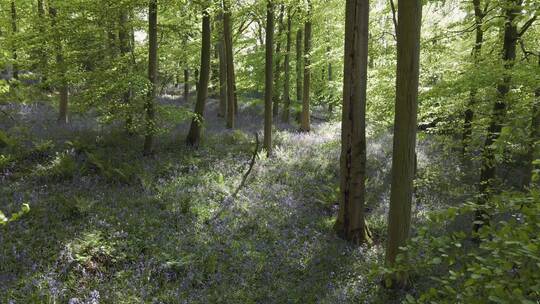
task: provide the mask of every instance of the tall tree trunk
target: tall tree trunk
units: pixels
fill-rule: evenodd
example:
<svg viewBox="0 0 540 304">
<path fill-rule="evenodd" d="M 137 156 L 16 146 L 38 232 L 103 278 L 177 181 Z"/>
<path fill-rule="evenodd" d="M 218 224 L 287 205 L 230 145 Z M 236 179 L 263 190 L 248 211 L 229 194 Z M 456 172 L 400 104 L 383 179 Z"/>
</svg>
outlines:
<svg viewBox="0 0 540 304">
<path fill-rule="evenodd" d="M 12 34 L 15 38 L 18 32 L 17 21 L 17 11 L 15 3 L 15 1 L 13 0 L 11 2 L 11 18 Z M 18 62 L 18 57 L 16 43 L 14 43 L 12 51 L 13 65 L 13 78 L 17 80 L 19 79 Z"/>
<path fill-rule="evenodd" d="M 224 15 L 223 22 L 224 29 L 225 51 L 227 66 L 227 112 L 227 118 L 226 127 L 232 130 L 235 126 L 235 116 L 237 112 L 236 92 L 235 87 L 234 55 L 233 51 L 232 28 L 230 0 L 223 0 Z"/>
<path fill-rule="evenodd" d="M 332 93 L 333 70 L 333 68 L 331 60 L 331 47 L 329 46 L 327 47 L 328 67 L 328 84 L 327 88 L 329 93 Z M 330 102 L 328 109 L 331 114 L 333 111 L 333 106 L 332 102 L 333 96 L 329 94 Z"/>
<path fill-rule="evenodd" d="M 303 29 L 298 29 L 296 36 L 296 99 L 297 103 L 302 103 L 303 85 L 303 73 L 302 75 L 303 68 L 302 64 L 303 64 Z"/>
<path fill-rule="evenodd" d="M 302 101 L 301 124 L 299 129 L 303 132 L 310 132 L 310 96 L 311 74 L 311 43 L 312 29 L 311 2 L 308 0 L 308 5 L 309 7 L 307 15 L 307 21 L 305 22 L 304 37 L 304 79 Z"/>
<path fill-rule="evenodd" d="M 221 12 L 220 17 L 221 30 L 218 38 L 219 42 L 218 41 L 219 63 L 219 89 L 220 93 L 219 110 L 219 117 L 225 117 L 227 113 L 227 66 L 225 50 L 225 43 L 223 33 L 223 15 Z"/>
<path fill-rule="evenodd" d="M 57 121 L 60 124 L 68 124 L 68 108 L 69 96 L 68 83 L 66 77 L 67 68 L 64 59 L 62 42 L 60 33 L 57 27 L 57 12 L 56 8 L 50 5 L 49 8 L 49 14 L 51 18 L 51 25 L 55 34 L 54 42 L 55 46 L 56 58 L 56 63 L 58 67 L 60 83 L 59 86 L 59 115 Z"/>
<path fill-rule="evenodd" d="M 365 221 L 364 211 L 365 205 L 366 151 L 366 135 L 365 128 L 367 77 L 369 13 L 369 0 L 347 0 L 346 5 L 344 73 L 341 151 L 340 169 L 341 173 L 340 184 L 340 206 L 335 228 L 339 236 L 353 243 L 358 244 L 370 241 L 370 236 Z"/>
<path fill-rule="evenodd" d="M 292 21 L 291 10 L 292 9 L 288 8 L 287 13 L 287 22 L 286 45 L 286 51 L 284 61 L 284 75 L 283 98 L 283 104 L 284 106 L 282 112 L 282 122 L 289 123 L 290 117 L 290 70 L 291 36 L 291 31 Z"/>
<path fill-rule="evenodd" d="M 195 107 L 195 113 L 196 117 L 193 118 L 188 136 L 186 140 L 189 145 L 194 146 L 198 146 L 201 139 L 201 134 L 204 117 L 205 104 L 208 97 L 208 86 L 210 77 L 211 51 L 211 31 L 210 16 L 206 8 L 203 13 L 202 26 L 202 37 L 201 60 L 200 76 L 197 94 L 197 99 Z"/>
<path fill-rule="evenodd" d="M 476 66 L 480 58 L 481 51 L 483 44 L 483 36 L 484 34 L 482 26 L 483 26 L 483 19 L 485 15 L 481 8 L 481 0 L 473 0 L 474 9 L 475 15 L 475 30 L 476 34 L 475 45 L 473 51 L 473 58 Z M 462 152 L 464 156 L 466 154 L 472 133 L 472 122 L 474 118 L 474 113 L 473 108 L 476 102 L 477 89 L 471 89 L 469 99 L 468 106 L 465 112 L 464 119 L 464 127 L 462 139 L 462 144 L 463 148 Z"/>
<path fill-rule="evenodd" d="M 264 129 L 264 147 L 266 150 L 269 157 L 272 152 L 272 117 L 273 113 L 272 109 L 273 85 L 273 63 L 274 21 L 274 4 L 272 0 L 267 0 L 266 40 L 265 47 L 266 48 L 265 67 L 265 94 Z"/>
<path fill-rule="evenodd" d="M 416 159 L 415 154 L 417 122 L 420 44 L 420 34 L 422 11 L 422 1 L 418 0 L 398 1 L 397 51 L 396 99 L 393 149 L 392 176 L 389 216 L 388 225 L 388 240 L 386 254 L 386 260 L 389 265 L 394 265 L 400 247 L 404 246 L 409 235 L 411 216 L 411 208 Z M 399 285 L 404 285 L 407 277 L 403 274 L 398 274 L 394 281 Z"/>
<path fill-rule="evenodd" d="M 119 29 L 118 33 L 119 47 L 120 53 L 124 61 L 129 56 L 131 51 L 130 48 L 131 48 L 129 34 L 129 29 L 128 25 L 129 21 L 129 15 L 127 10 L 121 9 L 119 17 Z M 131 103 L 132 95 L 132 91 L 131 86 L 123 93 L 123 103 L 129 107 Z M 132 129 L 132 114 L 129 108 L 126 114 L 126 118 L 125 127 L 128 133 L 131 133 Z M 132 70 L 132 66 L 128 65 L 128 66 L 125 72 L 131 74 Z"/>
<path fill-rule="evenodd" d="M 504 31 L 503 58 L 505 71 L 502 76 L 502 82 L 497 85 L 497 97 L 492 109 L 491 120 L 487 132 L 482 153 L 482 160 L 479 189 L 480 195 L 478 203 L 480 206 L 476 212 L 473 230 L 476 232 L 485 224 L 489 223 L 489 216 L 482 207 L 490 198 L 496 173 L 496 168 L 495 149 L 494 145 L 500 136 L 506 116 L 507 100 L 507 96 L 510 90 L 511 80 L 510 70 L 513 68 L 516 57 L 516 45 L 518 37 L 518 32 L 515 20 L 520 13 L 521 5 L 521 0 L 506 0 L 506 6 Z"/>
<path fill-rule="evenodd" d="M 149 54 L 148 76 L 151 86 L 151 88 L 148 93 L 147 100 L 145 105 L 146 115 L 146 132 L 144 144 L 144 155 L 151 155 L 153 147 L 153 138 L 155 126 L 155 112 L 154 105 L 157 91 L 158 63 L 158 57 L 157 32 L 158 10 L 157 0 L 149 0 L 148 28 L 149 38 L 149 49 L 148 56 Z"/>
<path fill-rule="evenodd" d="M 540 85 L 535 91 L 535 98 L 533 102 L 532 112 L 531 133 L 530 138 L 529 157 L 529 169 L 526 173 L 527 178 L 525 182 L 525 186 L 535 186 L 540 188 L 540 178 L 537 179 L 534 185 L 530 184 L 533 179 L 535 172 L 536 171 L 540 170 L 540 165 L 534 165 L 534 161 L 540 159 Z M 540 54 L 538 64 L 540 68 Z"/>
<path fill-rule="evenodd" d="M 45 37 L 46 33 L 46 25 L 44 0 L 38 0 L 37 4 L 37 8 L 39 21 L 39 33 L 41 37 Z M 48 61 L 47 52 L 41 48 L 39 48 L 39 71 L 41 75 L 41 80 L 43 84 L 48 80 L 47 73 L 47 67 Z"/>
<path fill-rule="evenodd" d="M 274 81 L 274 88 L 276 88 L 276 92 L 274 92 L 273 97 L 273 117 L 277 119 L 279 112 L 279 105 L 280 97 L 277 88 L 281 87 L 280 86 L 281 68 L 281 61 L 280 63 L 281 55 L 281 38 L 283 30 L 284 6 L 284 4 L 280 4 L 280 13 L 278 19 L 278 30 L 276 46 L 275 66 Z"/>
<path fill-rule="evenodd" d="M 189 104 L 190 100 L 189 96 L 190 94 L 190 75 L 189 68 L 186 67 L 184 70 L 184 102 L 187 104 Z"/>
</svg>

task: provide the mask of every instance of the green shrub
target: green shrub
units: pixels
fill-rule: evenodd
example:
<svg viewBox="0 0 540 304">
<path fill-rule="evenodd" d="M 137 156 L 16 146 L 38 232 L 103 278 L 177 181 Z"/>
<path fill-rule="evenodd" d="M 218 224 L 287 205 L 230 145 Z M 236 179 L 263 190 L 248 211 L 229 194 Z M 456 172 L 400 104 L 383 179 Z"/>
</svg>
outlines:
<svg viewBox="0 0 540 304">
<path fill-rule="evenodd" d="M 490 225 L 483 225 L 478 234 L 479 243 L 471 241 L 471 235 L 464 230 L 470 231 L 471 221 L 476 205 L 470 204 L 457 208 L 452 208 L 431 216 L 428 223 L 419 229 L 417 236 L 413 237 L 398 258 L 397 266 L 393 269 L 384 269 L 384 272 L 395 271 L 407 271 L 413 281 L 419 277 L 427 278 L 421 286 L 416 286 L 420 293 L 416 294 L 416 299 L 410 294 L 405 302 L 412 303 L 525 303 L 536 303 L 540 296 L 540 192 L 533 189 L 529 194 L 515 193 L 506 193 L 493 199 L 487 207 L 492 219 Z M 456 228 L 460 221 L 470 224 L 467 228 Z"/>
</svg>

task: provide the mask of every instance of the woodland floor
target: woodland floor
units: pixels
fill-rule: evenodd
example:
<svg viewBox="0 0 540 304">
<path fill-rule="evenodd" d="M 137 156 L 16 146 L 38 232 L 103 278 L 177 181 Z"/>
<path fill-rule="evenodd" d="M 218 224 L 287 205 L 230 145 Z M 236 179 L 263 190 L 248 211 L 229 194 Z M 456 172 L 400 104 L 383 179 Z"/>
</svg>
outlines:
<svg viewBox="0 0 540 304">
<path fill-rule="evenodd" d="M 381 290 L 375 270 L 382 260 L 389 193 L 392 139 L 389 131 L 369 131 L 367 197 L 370 225 L 375 238 L 374 246 L 356 248 L 337 238 L 332 229 L 336 211 L 339 159 L 339 123 L 315 120 L 312 133 L 297 133 L 295 125 L 279 125 L 275 135 L 275 156 L 268 160 L 261 152 L 246 185 L 235 200 L 224 199 L 235 190 L 248 164 L 254 145 L 253 133 L 262 127 L 262 107 L 254 102 L 242 102 L 237 131 L 226 131 L 222 118 L 217 118 L 217 101 L 211 100 L 207 106 L 205 139 L 198 151 L 188 148 L 183 144 L 188 124 L 179 125 L 173 133 L 158 137 L 155 156 L 148 158 L 140 157 L 141 138 L 127 136 L 120 130 L 99 127 L 92 116 L 75 115 L 69 127 L 63 129 L 56 126 L 54 109 L 44 104 L 2 106 L 12 112 L 17 123 L 5 119 L 0 126 L 14 134 L 23 134 L 28 143 L 51 140 L 55 145 L 35 152 L 15 166 L 5 170 L 0 180 L 0 209 L 9 214 L 27 202 L 32 210 L 22 218 L 0 231 L 0 302 L 8 303 L 380 303 L 398 301 L 402 295 Z M 425 211 L 463 201 L 473 186 L 464 182 L 457 159 L 451 157 L 444 139 L 434 136 L 421 136 L 419 146 L 419 175 L 425 177 L 417 186 L 414 222 L 422 222 Z M 161 102 L 169 104 L 182 104 L 182 100 L 171 96 L 163 96 Z"/>
</svg>

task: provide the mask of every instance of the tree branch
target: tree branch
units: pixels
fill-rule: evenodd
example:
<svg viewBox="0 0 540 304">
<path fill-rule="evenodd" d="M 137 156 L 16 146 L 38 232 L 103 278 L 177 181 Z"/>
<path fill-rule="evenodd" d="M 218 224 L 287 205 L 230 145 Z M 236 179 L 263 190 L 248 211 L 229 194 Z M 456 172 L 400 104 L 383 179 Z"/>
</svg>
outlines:
<svg viewBox="0 0 540 304">
<path fill-rule="evenodd" d="M 536 20 L 538 16 L 536 15 L 535 15 L 525 23 L 522 27 L 519 33 L 518 34 L 518 38 L 522 36 L 530 27 Z"/>
</svg>

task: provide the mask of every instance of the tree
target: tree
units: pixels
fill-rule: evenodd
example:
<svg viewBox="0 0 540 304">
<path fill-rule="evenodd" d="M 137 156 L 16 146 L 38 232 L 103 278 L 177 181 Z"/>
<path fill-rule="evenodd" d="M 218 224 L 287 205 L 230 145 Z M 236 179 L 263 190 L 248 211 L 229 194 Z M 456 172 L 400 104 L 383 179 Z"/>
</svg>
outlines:
<svg viewBox="0 0 540 304">
<path fill-rule="evenodd" d="M 304 34 L 304 78 L 302 100 L 302 108 L 300 126 L 300 130 L 304 132 L 309 132 L 311 127 L 310 126 L 310 97 L 311 75 L 311 50 L 312 28 L 311 12 L 312 10 L 311 2 L 312 1 L 308 0 L 308 6 L 307 19 L 305 23 Z"/>
<path fill-rule="evenodd" d="M 391 190 L 389 215 L 388 220 L 388 239 L 386 251 L 386 262 L 390 265 L 394 265 L 400 247 L 404 246 L 409 234 L 411 217 L 411 208 L 416 159 L 415 154 L 417 122 L 420 44 L 420 36 L 422 4 L 422 0 L 398 1 L 397 52 L 396 96 L 395 111 Z M 398 273 L 395 279 L 397 284 L 402 285 L 406 284 L 406 276 Z"/>
<path fill-rule="evenodd" d="M 504 9 L 505 17 L 502 56 L 504 67 L 504 71 L 502 76 L 502 80 L 497 86 L 497 95 L 496 100 L 493 106 L 489 124 L 482 152 L 482 162 L 481 166 L 479 190 L 480 194 L 473 226 L 473 229 L 476 233 L 484 224 L 489 223 L 489 216 L 483 207 L 489 200 L 493 189 L 497 164 L 495 156 L 495 144 L 499 138 L 505 122 L 507 109 L 507 99 L 510 91 L 512 79 L 511 71 L 515 64 L 517 41 L 533 23 L 536 19 L 536 15 L 523 25 L 522 29 L 518 31 L 517 20 L 521 13 L 522 4 L 522 0 L 504 0 Z"/>
<path fill-rule="evenodd" d="M 540 164 L 533 163 L 540 158 L 540 84 L 536 89 L 531 113 L 532 113 L 529 148 L 528 155 L 528 162 L 529 172 L 526 172 L 526 178 L 525 185 L 528 186 L 533 179 L 535 172 L 536 171 L 540 170 Z M 537 179 L 535 185 L 535 186 L 540 188 L 540 179 Z M 538 54 L 538 65 L 540 68 L 540 51 Z"/>
<path fill-rule="evenodd" d="M 487 4 L 484 10 L 481 6 L 481 0 L 473 0 L 474 11 L 475 21 L 475 44 L 473 50 L 473 58 L 476 66 L 477 64 L 478 66 L 484 39 L 483 20 L 487 13 L 488 8 Z M 470 93 L 469 102 L 468 106 L 465 112 L 464 119 L 464 127 L 462 139 L 463 151 L 463 155 L 465 155 L 470 139 L 472 132 L 472 123 L 474 116 L 474 110 L 471 108 L 476 104 L 476 100 L 477 90 L 473 88 Z"/>
<path fill-rule="evenodd" d="M 201 139 L 201 134 L 204 117 L 205 104 L 208 97 L 208 87 L 210 76 L 211 38 L 211 31 L 210 16 L 207 9 L 203 10 L 202 27 L 202 36 L 201 59 L 200 75 L 197 95 L 197 99 L 194 112 L 195 116 L 192 121 L 189 133 L 186 140 L 189 145 L 194 146 L 198 146 Z"/>
<path fill-rule="evenodd" d="M 340 236 L 349 241 L 358 244 L 370 241 L 370 235 L 364 218 L 366 166 L 366 134 L 365 129 L 367 77 L 368 45 L 369 10 L 369 0 L 347 0 L 346 5 L 345 39 L 344 74 L 341 146 L 340 175 L 340 206 L 335 228 Z"/>
<path fill-rule="evenodd" d="M 274 4 L 272 0 L 267 0 L 267 7 L 266 42 L 265 47 L 266 51 L 265 64 L 265 98 L 264 131 L 264 147 L 266 150 L 268 155 L 270 156 L 272 151 L 272 117 L 273 113 L 272 109 L 273 95 L 273 56 L 274 16 Z"/>
<path fill-rule="evenodd" d="M 51 20 L 51 26 L 55 35 L 54 36 L 54 43 L 56 55 L 56 62 L 58 71 L 59 85 L 59 113 L 57 121 L 60 124 L 68 124 L 68 110 L 69 94 L 68 83 L 66 77 L 67 67 L 64 61 L 63 47 L 62 42 L 62 37 L 58 28 L 57 21 L 57 10 L 51 3 L 49 6 L 49 13 Z"/>
<path fill-rule="evenodd" d="M 221 26 L 218 37 L 217 47 L 218 51 L 219 69 L 219 94 L 220 98 L 219 105 L 219 111 L 218 115 L 221 117 L 225 117 L 227 113 L 227 76 L 226 78 L 227 70 L 227 65 L 225 53 L 225 46 L 223 32 L 223 15 L 222 11 L 219 15 L 219 19 Z"/>
<path fill-rule="evenodd" d="M 153 145 L 153 136 L 155 125 L 155 113 L 154 104 L 157 90 L 158 62 L 157 29 L 158 9 L 157 0 L 149 0 L 148 21 L 148 39 L 149 43 L 148 48 L 149 48 L 148 55 L 149 59 L 148 64 L 148 77 L 150 84 L 150 88 L 147 95 L 147 99 L 145 104 L 146 116 L 146 132 L 144 144 L 144 154 L 148 155 L 152 153 Z"/>
<path fill-rule="evenodd" d="M 227 66 L 227 73 L 226 77 L 227 83 L 227 120 L 226 124 L 227 128 L 232 129 L 235 127 L 235 117 L 237 109 L 237 105 L 235 101 L 236 96 L 235 79 L 234 60 L 233 56 L 234 56 L 233 50 L 232 27 L 230 0 L 223 0 L 223 7 L 224 13 L 223 20 L 225 47 L 225 54 Z"/>
<path fill-rule="evenodd" d="M 281 38 L 283 30 L 284 6 L 282 3 L 280 6 L 280 11 L 278 19 L 278 30 L 276 46 L 275 66 L 274 81 L 274 87 L 277 91 L 273 93 L 273 117 L 277 118 L 279 114 L 279 104 L 280 98 L 276 88 L 280 88 L 281 66 L 281 61 L 280 63 L 281 55 Z"/>
<path fill-rule="evenodd" d="M 303 45 L 302 47 L 303 39 L 303 30 L 298 28 L 296 35 L 296 102 L 302 104 L 303 88 L 303 76 L 302 72 L 303 70 L 302 66 L 303 60 Z"/>
<path fill-rule="evenodd" d="M 12 33 L 15 38 L 17 34 L 18 33 L 17 18 L 17 10 L 16 5 L 14 0 L 12 0 L 11 3 L 11 19 Z M 17 48 L 15 43 L 12 50 L 13 64 L 13 78 L 17 80 L 18 80 L 19 76 L 18 65 L 17 63 L 18 59 Z"/>
<path fill-rule="evenodd" d="M 286 49 L 284 61 L 284 71 L 283 94 L 283 103 L 282 118 L 282 122 L 289 123 L 290 111 L 290 70 L 291 36 L 291 32 L 292 20 L 291 11 L 290 7 L 287 11 L 287 18 L 286 41 Z"/>
</svg>

